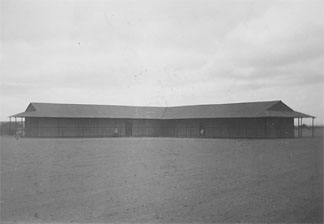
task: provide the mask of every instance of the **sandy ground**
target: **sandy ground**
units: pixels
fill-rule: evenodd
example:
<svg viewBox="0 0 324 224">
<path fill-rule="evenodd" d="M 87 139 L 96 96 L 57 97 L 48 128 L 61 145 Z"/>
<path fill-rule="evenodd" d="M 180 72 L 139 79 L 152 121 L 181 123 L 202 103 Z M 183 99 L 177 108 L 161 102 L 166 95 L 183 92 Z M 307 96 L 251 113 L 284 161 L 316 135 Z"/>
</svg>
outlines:
<svg viewBox="0 0 324 224">
<path fill-rule="evenodd" d="M 15 139 L 2 136 L 1 144 L 1 223 L 10 222 L 69 222 L 104 223 L 111 222 L 170 223 L 269 222 L 323 222 L 323 138 L 311 138 L 275 140 L 231 140 L 209 139 L 143 138 L 72 139 Z"/>
</svg>

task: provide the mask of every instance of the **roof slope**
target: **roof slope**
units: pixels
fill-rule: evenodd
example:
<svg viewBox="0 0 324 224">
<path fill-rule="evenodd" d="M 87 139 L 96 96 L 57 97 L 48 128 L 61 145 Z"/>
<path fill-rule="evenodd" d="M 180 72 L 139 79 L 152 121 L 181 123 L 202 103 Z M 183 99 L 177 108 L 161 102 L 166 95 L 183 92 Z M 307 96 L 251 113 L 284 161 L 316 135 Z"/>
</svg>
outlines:
<svg viewBox="0 0 324 224">
<path fill-rule="evenodd" d="M 103 105 L 95 105 L 73 104 L 63 104 L 41 103 L 30 103 L 29 108 L 33 107 L 36 110 L 30 112 L 26 111 L 22 113 L 14 115 L 13 117 L 53 117 L 76 118 L 138 118 L 157 119 L 161 118 L 165 108 L 161 107 L 145 107 L 125 106 Z"/>
<path fill-rule="evenodd" d="M 170 107 L 166 112 L 165 117 L 170 118 L 168 119 L 182 118 L 182 119 L 195 117 L 196 118 L 230 118 L 253 117 L 257 117 L 260 113 L 264 111 L 268 108 L 279 102 L 280 101 L 271 101 L 267 102 L 261 102 L 241 103 L 225 104 L 203 105 L 182 106 L 178 107 Z"/>
<path fill-rule="evenodd" d="M 266 101 L 264 102 L 234 103 L 230 104 L 195 105 L 188 106 L 166 107 L 148 107 L 126 106 L 104 105 L 63 104 L 41 103 L 30 103 L 25 112 L 14 115 L 11 117 L 51 117 L 74 118 L 121 118 L 144 119 L 179 119 L 202 118 L 241 118 L 264 117 L 313 117 L 313 116 L 294 111 L 281 101 Z"/>
</svg>

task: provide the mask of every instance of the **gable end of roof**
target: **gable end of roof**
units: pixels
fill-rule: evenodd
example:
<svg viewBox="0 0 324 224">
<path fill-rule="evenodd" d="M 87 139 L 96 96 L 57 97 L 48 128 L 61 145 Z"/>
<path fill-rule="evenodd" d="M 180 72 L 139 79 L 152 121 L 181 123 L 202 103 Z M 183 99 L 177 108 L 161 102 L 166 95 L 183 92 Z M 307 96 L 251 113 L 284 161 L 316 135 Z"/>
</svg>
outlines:
<svg viewBox="0 0 324 224">
<path fill-rule="evenodd" d="M 293 109 L 292 109 L 284 103 L 282 101 L 278 101 L 278 102 L 266 109 L 266 110 L 273 111 L 293 111 Z"/>
<path fill-rule="evenodd" d="M 30 103 L 26 109 L 25 112 L 29 112 L 36 111 L 35 107 L 34 107 L 33 103 Z"/>
</svg>

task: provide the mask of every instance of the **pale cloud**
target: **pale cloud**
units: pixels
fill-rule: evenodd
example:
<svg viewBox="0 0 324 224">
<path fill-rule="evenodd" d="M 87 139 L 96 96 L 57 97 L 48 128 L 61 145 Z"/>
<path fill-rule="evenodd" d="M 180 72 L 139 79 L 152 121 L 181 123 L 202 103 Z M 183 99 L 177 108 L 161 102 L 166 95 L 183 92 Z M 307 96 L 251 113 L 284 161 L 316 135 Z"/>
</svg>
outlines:
<svg viewBox="0 0 324 224">
<path fill-rule="evenodd" d="M 141 105 L 174 105 L 230 102 L 281 99 L 292 107 L 317 116 L 319 121 L 323 124 L 323 5 L 322 1 L 201 1 L 178 0 L 174 1 L 51 1 L 32 0 L 28 1 L 4 1 L 2 3 L 1 20 L 2 29 L 1 42 L 1 119 L 23 110 L 30 101 L 80 103 Z"/>
</svg>

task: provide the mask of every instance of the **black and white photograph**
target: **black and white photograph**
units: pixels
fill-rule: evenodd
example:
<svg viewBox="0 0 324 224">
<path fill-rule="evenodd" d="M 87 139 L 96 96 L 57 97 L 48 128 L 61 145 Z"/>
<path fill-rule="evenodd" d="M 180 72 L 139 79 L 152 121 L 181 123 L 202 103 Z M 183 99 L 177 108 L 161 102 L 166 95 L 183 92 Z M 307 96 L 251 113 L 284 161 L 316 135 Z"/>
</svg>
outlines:
<svg viewBox="0 0 324 224">
<path fill-rule="evenodd" d="M 182 223 L 323 223 L 324 79 L 324 1 L 320 0 L 0 0 L 0 224 L 43 223 L 60 224 L 71 223 Z"/>
</svg>

